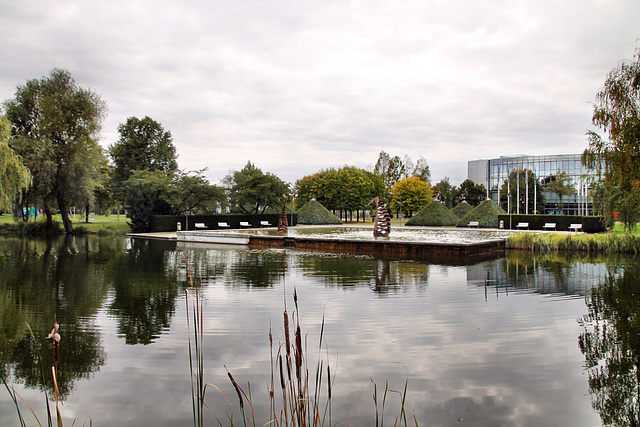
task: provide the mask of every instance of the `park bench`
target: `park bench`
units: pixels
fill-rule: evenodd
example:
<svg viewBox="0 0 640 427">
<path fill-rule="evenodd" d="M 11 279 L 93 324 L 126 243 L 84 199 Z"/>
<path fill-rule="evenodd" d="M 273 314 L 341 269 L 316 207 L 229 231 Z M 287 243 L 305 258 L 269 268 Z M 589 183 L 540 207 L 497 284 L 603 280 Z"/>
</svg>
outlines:
<svg viewBox="0 0 640 427">
<path fill-rule="evenodd" d="M 229 224 L 226 222 L 218 222 L 218 228 L 230 228 Z"/>
<path fill-rule="evenodd" d="M 241 229 L 243 227 L 247 227 L 247 228 L 251 227 L 251 224 L 248 222 L 241 221 L 240 224 Z"/>
<path fill-rule="evenodd" d="M 471 221 L 466 225 L 469 227 L 474 227 L 478 228 L 479 226 L 479 221 Z"/>
<path fill-rule="evenodd" d="M 205 224 L 203 223 L 195 223 L 195 228 L 198 229 L 205 229 L 207 228 Z"/>
<path fill-rule="evenodd" d="M 270 221 L 260 221 L 260 225 L 264 227 L 269 227 L 272 225 L 268 222 Z"/>
<path fill-rule="evenodd" d="M 556 223 L 545 223 L 543 227 L 543 229 L 551 229 L 555 230 L 556 228 Z"/>
<path fill-rule="evenodd" d="M 519 222 L 516 226 L 516 228 L 521 229 L 528 229 L 529 227 L 529 223 L 527 222 Z"/>
<path fill-rule="evenodd" d="M 582 224 L 571 224 L 569 227 L 570 232 L 572 229 L 575 233 L 576 232 L 582 229 Z"/>
</svg>

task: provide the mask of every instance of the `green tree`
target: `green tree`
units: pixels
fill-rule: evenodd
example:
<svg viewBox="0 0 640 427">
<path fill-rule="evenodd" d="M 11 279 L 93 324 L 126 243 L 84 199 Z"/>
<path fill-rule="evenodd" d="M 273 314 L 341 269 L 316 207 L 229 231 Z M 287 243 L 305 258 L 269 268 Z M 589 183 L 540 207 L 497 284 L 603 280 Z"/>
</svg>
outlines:
<svg viewBox="0 0 640 427">
<path fill-rule="evenodd" d="M 555 194 L 558 198 L 558 209 L 562 212 L 563 206 L 563 197 L 575 194 L 576 190 L 574 185 L 569 177 L 566 172 L 558 170 L 554 176 L 550 177 L 550 180 L 545 189 L 548 192 Z"/>
<path fill-rule="evenodd" d="M 130 116 L 125 123 L 118 126 L 119 140 L 109 147 L 109 153 L 114 164 L 114 181 L 119 182 L 125 182 L 135 170 L 162 171 L 168 173 L 176 172 L 178 168 L 176 151 L 171 133 L 163 128 L 161 124 L 147 116 L 142 119 Z"/>
<path fill-rule="evenodd" d="M 102 121 L 106 113 L 105 103 L 95 92 L 80 87 L 67 70 L 53 69 L 49 76 L 38 80 L 30 80 L 24 85 L 17 87 L 15 99 L 5 101 L 6 115 L 12 125 L 12 132 L 14 136 L 11 141 L 12 148 L 25 160 L 33 175 L 35 186 L 31 196 L 42 204 L 47 218 L 47 229 L 53 229 L 52 208 L 55 203 L 61 215 L 65 231 L 70 234 L 73 229 L 68 213 L 70 207 L 75 205 L 84 206 L 88 194 L 92 192 L 94 183 L 92 175 L 96 170 L 96 163 L 101 155 L 101 151 L 97 141 Z"/>
<path fill-rule="evenodd" d="M 127 180 L 122 183 L 122 187 L 127 215 L 131 220 L 132 231 L 139 232 L 147 231 L 151 228 L 153 215 L 168 215 L 174 213 L 170 202 L 171 184 L 172 178 L 163 171 L 135 170 Z"/>
<path fill-rule="evenodd" d="M 633 61 L 624 61 L 608 74 L 604 87 L 597 94 L 591 123 L 604 130 L 604 137 L 593 131 L 587 131 L 589 146 L 582 155 L 582 164 L 598 172 L 599 180 L 595 183 L 597 208 L 607 219 L 609 224 L 613 224 L 614 212 L 619 212 L 627 230 L 634 228 L 640 219 L 640 146 L 640 47 L 637 47 Z"/>
<path fill-rule="evenodd" d="M 510 172 L 509 177 L 503 184 L 500 190 L 500 202 L 499 206 L 507 213 L 516 213 L 525 214 L 527 211 L 527 200 L 528 202 L 528 211 L 531 215 L 537 212 L 544 212 L 545 202 L 542 185 L 536 179 L 534 173 L 530 170 L 514 170 Z"/>
<path fill-rule="evenodd" d="M 406 168 L 402 159 L 398 156 L 392 157 L 384 151 L 380 151 L 378 159 L 374 168 L 374 174 L 379 175 L 384 185 L 383 189 L 383 193 L 379 195 L 381 198 L 383 203 L 388 204 L 391 190 L 394 185 L 406 175 Z"/>
<path fill-rule="evenodd" d="M 347 212 L 370 209 L 366 206 L 375 197 L 384 192 L 384 186 L 381 176 L 352 166 L 345 166 L 337 170 L 333 168 L 321 171 L 313 175 L 304 177 L 296 182 L 295 189 L 297 206 L 300 207 L 310 200 L 315 199 L 329 210 L 339 210 Z"/>
<path fill-rule="evenodd" d="M 8 120 L 3 116 L 0 119 L 0 210 L 10 208 L 15 196 L 23 190 L 27 190 L 31 182 L 31 175 L 28 169 L 23 163 L 21 157 L 15 153 L 9 145 L 9 140 L 11 133 L 11 126 Z"/>
<path fill-rule="evenodd" d="M 223 207 L 226 202 L 226 195 L 223 189 L 210 184 L 203 174 L 204 170 L 192 172 L 191 174 L 180 171 L 177 173 L 172 184 L 172 188 L 170 202 L 174 213 L 180 215 L 186 212 L 201 213 L 205 213 L 213 211 L 218 207 Z"/>
<path fill-rule="evenodd" d="M 409 213 L 409 216 L 412 216 L 413 211 L 418 211 L 430 204 L 433 200 L 433 191 L 428 183 L 422 180 L 418 176 L 413 176 L 400 181 L 393 186 L 391 193 L 391 200 L 390 209 L 398 211 L 403 210 Z"/>
<path fill-rule="evenodd" d="M 430 184 L 431 182 L 431 173 L 426 159 L 421 156 L 417 161 L 415 165 L 412 169 L 412 173 L 411 176 L 417 176 L 422 180 Z"/>
<path fill-rule="evenodd" d="M 276 176 L 270 173 L 265 173 L 254 165 L 249 161 L 242 170 L 233 172 L 226 176 L 223 182 L 228 186 L 230 194 L 230 201 L 235 210 L 249 214 L 263 214 L 268 208 L 279 209 L 289 195 L 289 188 L 287 184 Z"/>
<path fill-rule="evenodd" d="M 441 202 L 444 203 L 447 208 L 452 209 L 457 200 L 458 190 L 455 186 L 450 183 L 449 177 L 444 177 L 441 181 L 436 184 L 433 189 L 435 198 Z"/>
<path fill-rule="evenodd" d="M 471 205 L 476 206 L 483 202 L 483 201 L 487 199 L 487 191 L 485 186 L 481 184 L 476 184 L 473 180 L 467 179 L 461 183 L 458 192 L 457 197 L 460 202 L 465 201 Z"/>
</svg>

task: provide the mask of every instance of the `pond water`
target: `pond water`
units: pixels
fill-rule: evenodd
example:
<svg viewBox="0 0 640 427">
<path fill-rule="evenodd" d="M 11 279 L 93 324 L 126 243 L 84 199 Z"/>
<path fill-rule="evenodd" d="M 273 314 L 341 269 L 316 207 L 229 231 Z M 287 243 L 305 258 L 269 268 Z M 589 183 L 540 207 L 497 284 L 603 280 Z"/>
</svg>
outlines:
<svg viewBox="0 0 640 427">
<path fill-rule="evenodd" d="M 634 379 L 638 347 L 638 262 L 636 258 L 540 257 L 519 253 L 466 265 L 378 256 L 191 244 L 123 238 L 90 237 L 49 240 L 0 238 L 0 351 L 6 380 L 34 409 L 41 421 L 47 417 L 41 387 L 52 393 L 50 374 L 41 381 L 35 350 L 39 350 L 47 373 L 54 361 L 50 342 L 45 339 L 55 319 L 60 325 L 58 385 L 65 402 L 61 409 L 66 425 L 80 425 L 90 418 L 95 426 L 192 426 L 185 287 L 189 286 L 185 256 L 197 280 L 204 303 L 204 380 L 220 389 L 210 387 L 205 398 L 214 413 L 205 415 L 206 425 L 228 425 L 230 416 L 241 425 L 237 398 L 224 366 L 244 389 L 250 388 L 258 425 L 267 424 L 272 363 L 268 337 L 271 329 L 276 346 L 284 341 L 283 312 L 286 308 L 292 320 L 298 317 L 307 347 L 305 362 L 312 373 L 319 359 L 332 366 L 331 422 L 357 426 L 375 425 L 376 408 L 372 396 L 376 385 L 380 412 L 384 386 L 400 392 L 406 387 L 406 408 L 422 426 L 601 426 L 602 419 L 638 422 L 637 383 Z M 0 425 L 18 425 L 16 412 L 7 391 L 0 392 Z M 389 392 L 383 413 L 388 426 L 400 413 L 400 393 Z M 609 359 L 619 361 L 615 375 L 606 376 Z M 29 336 L 25 323 L 33 328 L 35 343 Z M 298 312 L 293 301 L 294 288 L 297 295 Z M 317 349 L 322 330 L 322 350 Z"/>
</svg>

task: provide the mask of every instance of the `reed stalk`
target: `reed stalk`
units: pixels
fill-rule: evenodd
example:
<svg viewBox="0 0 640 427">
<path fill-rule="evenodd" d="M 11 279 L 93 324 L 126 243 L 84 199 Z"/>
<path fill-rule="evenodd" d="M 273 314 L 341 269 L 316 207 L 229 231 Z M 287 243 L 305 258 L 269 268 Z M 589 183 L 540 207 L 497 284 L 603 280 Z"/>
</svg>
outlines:
<svg viewBox="0 0 640 427">
<path fill-rule="evenodd" d="M 200 299 L 200 294 L 197 283 L 193 279 L 190 267 L 185 255 L 183 254 L 186 264 L 190 287 L 185 290 L 187 326 L 188 334 L 188 343 L 189 365 L 191 377 L 191 394 L 193 421 L 194 427 L 204 427 L 204 415 L 206 386 L 204 380 L 204 355 L 203 346 L 204 342 L 203 321 L 203 308 Z"/>
<path fill-rule="evenodd" d="M 550 233 L 546 234 L 528 233 L 520 233 L 510 236 L 507 240 L 507 248 L 512 249 L 543 253 L 559 251 L 568 251 L 597 253 L 601 252 L 610 253 L 623 253 L 640 254 L 640 236 L 626 234 L 622 235 L 613 233 L 599 234 L 568 234 Z"/>
<path fill-rule="evenodd" d="M 247 393 L 240 385 L 225 364 L 224 368 L 237 396 L 243 426 L 272 425 L 278 427 L 317 427 L 333 425 L 331 413 L 332 391 L 335 377 L 328 361 L 328 353 L 324 336 L 325 318 L 323 313 L 318 344 L 318 354 L 314 369 L 310 369 L 307 335 L 303 335 L 298 304 L 298 296 L 294 287 L 293 297 L 295 309 L 291 315 L 287 311 L 285 298 L 283 315 L 284 341 L 275 346 L 271 325 L 268 333 L 271 366 L 268 387 L 269 411 L 269 420 L 262 424 L 254 408 L 251 384 L 247 382 Z M 189 364 L 191 375 L 192 391 L 191 395 L 194 427 L 203 427 L 204 423 L 205 395 L 207 385 L 204 381 L 204 354 L 203 350 L 204 336 L 203 306 L 197 284 L 194 283 L 188 262 L 185 257 L 190 287 L 186 290 Z M 407 425 L 407 417 L 405 407 L 408 380 L 402 393 L 390 390 L 387 382 L 382 403 L 382 411 L 378 411 L 377 394 L 377 387 L 374 382 L 374 400 L 376 404 L 376 426 L 384 426 L 384 409 L 388 393 L 392 392 L 401 394 L 401 414 L 396 420 L 396 425 Z M 236 421 L 232 412 L 226 415 L 230 426 L 234 426 Z M 276 375 L 279 382 L 280 390 L 276 399 Z M 230 405 L 229 401 L 218 387 L 213 385 Z M 294 336 L 291 340 L 291 323 L 293 319 Z M 327 361 L 323 360 L 322 353 L 327 351 Z M 218 425 L 224 425 L 218 420 Z"/>
</svg>

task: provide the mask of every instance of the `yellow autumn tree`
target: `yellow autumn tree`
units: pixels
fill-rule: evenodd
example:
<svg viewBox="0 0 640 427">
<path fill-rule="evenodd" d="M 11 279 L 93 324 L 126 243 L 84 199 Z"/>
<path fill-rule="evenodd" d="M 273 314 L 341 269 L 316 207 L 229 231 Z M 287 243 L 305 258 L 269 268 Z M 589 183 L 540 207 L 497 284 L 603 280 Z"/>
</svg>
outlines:
<svg viewBox="0 0 640 427">
<path fill-rule="evenodd" d="M 430 204 L 433 199 L 433 190 L 429 184 L 416 176 L 413 176 L 402 180 L 398 182 L 392 187 L 391 194 L 391 201 L 390 206 L 392 210 L 397 211 L 402 210 L 408 212 L 410 217 L 414 211 L 418 211 Z"/>
</svg>

